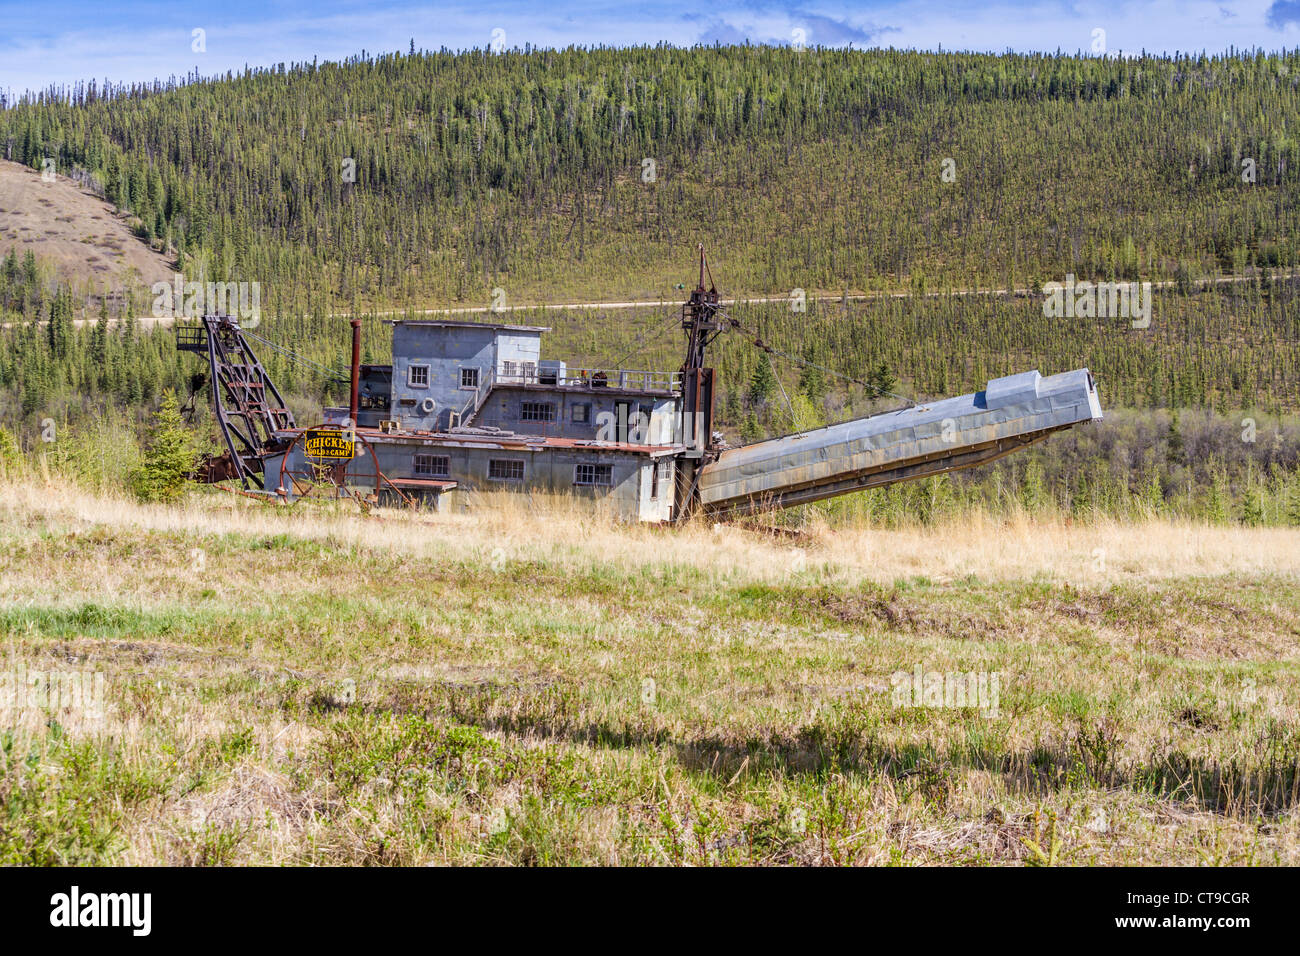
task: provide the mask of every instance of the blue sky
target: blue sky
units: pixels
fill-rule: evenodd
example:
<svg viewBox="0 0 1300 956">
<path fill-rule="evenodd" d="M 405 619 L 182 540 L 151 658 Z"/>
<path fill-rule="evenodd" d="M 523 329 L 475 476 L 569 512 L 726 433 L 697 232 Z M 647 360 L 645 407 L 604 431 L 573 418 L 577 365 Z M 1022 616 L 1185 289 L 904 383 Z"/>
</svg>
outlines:
<svg viewBox="0 0 1300 956">
<path fill-rule="evenodd" d="M 0 90 L 19 91 L 91 78 L 130 82 L 184 75 L 196 70 L 205 75 L 312 58 L 339 59 L 361 52 L 406 51 L 411 40 L 425 49 L 489 47 L 496 36 L 508 46 L 627 45 L 665 41 L 677 45 L 719 42 L 790 43 L 801 36 L 808 44 L 999 51 L 1092 51 L 1095 30 L 1103 30 L 1107 52 L 1223 51 L 1231 46 L 1275 50 L 1300 48 L 1300 0 L 1140 0 L 1100 3 L 1053 0 L 855 0 L 780 2 L 715 0 L 577 3 L 572 0 L 454 0 L 444 3 L 413 3 L 402 0 L 228 0 L 187 4 L 154 0 L 0 0 Z M 204 30 L 204 50 L 195 51 L 194 30 Z"/>
</svg>

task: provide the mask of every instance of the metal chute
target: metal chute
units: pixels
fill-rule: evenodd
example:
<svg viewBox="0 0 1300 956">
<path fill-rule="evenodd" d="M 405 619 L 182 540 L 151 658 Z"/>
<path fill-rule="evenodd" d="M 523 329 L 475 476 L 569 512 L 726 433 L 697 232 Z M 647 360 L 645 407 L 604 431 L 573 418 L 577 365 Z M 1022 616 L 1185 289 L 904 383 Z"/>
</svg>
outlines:
<svg viewBox="0 0 1300 956">
<path fill-rule="evenodd" d="M 1045 377 L 1034 371 L 992 380 L 983 391 L 854 420 L 725 451 L 699 470 L 698 491 L 701 508 L 709 514 L 744 514 L 793 506 L 851 492 L 984 464 L 1047 437 L 1052 432 L 1102 418 L 1102 411 L 1092 376 L 1087 368 Z"/>
</svg>

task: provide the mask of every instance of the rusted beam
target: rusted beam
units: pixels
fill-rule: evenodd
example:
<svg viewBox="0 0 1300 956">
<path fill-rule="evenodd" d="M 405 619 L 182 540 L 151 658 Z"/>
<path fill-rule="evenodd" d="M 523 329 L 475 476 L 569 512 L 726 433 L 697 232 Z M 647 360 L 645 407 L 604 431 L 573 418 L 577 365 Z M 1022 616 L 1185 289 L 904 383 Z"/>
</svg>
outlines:
<svg viewBox="0 0 1300 956">
<path fill-rule="evenodd" d="M 350 387 L 350 419 L 354 429 L 358 423 L 359 403 L 359 389 L 361 345 L 361 320 L 357 318 L 351 319 L 352 337 L 351 370 Z"/>
</svg>

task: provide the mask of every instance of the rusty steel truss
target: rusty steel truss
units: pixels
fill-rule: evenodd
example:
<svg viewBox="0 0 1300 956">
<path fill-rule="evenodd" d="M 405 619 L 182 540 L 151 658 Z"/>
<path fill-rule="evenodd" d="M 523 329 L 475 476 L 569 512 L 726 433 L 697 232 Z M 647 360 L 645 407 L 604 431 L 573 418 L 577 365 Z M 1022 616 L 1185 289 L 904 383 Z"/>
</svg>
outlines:
<svg viewBox="0 0 1300 956">
<path fill-rule="evenodd" d="M 267 456 L 282 451 L 286 445 L 284 436 L 276 434 L 295 427 L 294 418 L 261 362 L 251 348 L 236 317 L 223 315 L 204 315 L 198 325 L 176 327 L 177 349 L 207 356 L 214 412 L 226 449 L 224 454 L 202 464 L 200 477 L 210 481 L 238 478 L 246 490 L 265 489 L 264 461 Z"/>
</svg>

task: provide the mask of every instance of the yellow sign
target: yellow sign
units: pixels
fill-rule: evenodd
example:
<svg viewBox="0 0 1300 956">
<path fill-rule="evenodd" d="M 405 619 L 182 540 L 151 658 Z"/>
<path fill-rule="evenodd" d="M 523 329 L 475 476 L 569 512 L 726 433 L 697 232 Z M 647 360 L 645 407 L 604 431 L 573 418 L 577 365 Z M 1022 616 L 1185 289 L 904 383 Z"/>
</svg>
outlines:
<svg viewBox="0 0 1300 956">
<path fill-rule="evenodd" d="M 305 433 L 305 454 L 308 458 L 332 460 L 349 460 L 355 457 L 355 442 L 347 437 L 345 432 L 330 430 L 316 430 Z"/>
</svg>

